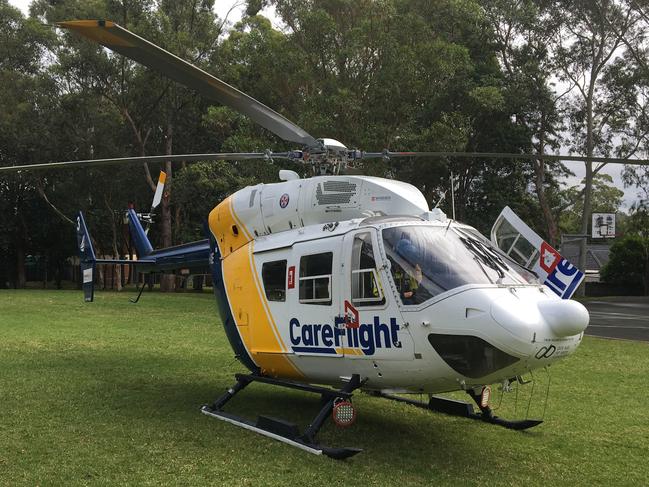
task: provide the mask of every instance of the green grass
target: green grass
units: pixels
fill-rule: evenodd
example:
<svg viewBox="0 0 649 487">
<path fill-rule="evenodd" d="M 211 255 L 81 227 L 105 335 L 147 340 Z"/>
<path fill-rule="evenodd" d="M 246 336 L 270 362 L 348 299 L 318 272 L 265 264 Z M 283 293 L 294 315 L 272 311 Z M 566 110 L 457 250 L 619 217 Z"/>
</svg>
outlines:
<svg viewBox="0 0 649 487">
<path fill-rule="evenodd" d="M 210 294 L 145 294 L 138 305 L 129 304 L 127 294 L 99 293 L 95 304 L 84 304 L 80 293 L 67 291 L 0 291 L 0 485 L 371 485 L 646 485 L 649 474 L 649 407 L 649 348 L 648 344 L 587 338 L 574 356 L 553 367 L 549 406 L 543 425 L 524 433 L 430 412 L 360 394 L 354 396 L 359 416 L 356 426 L 342 432 L 328 422 L 320 438 L 332 445 L 361 447 L 365 451 L 345 463 L 313 455 L 200 414 L 199 408 L 233 383 L 233 374 L 244 369 L 235 361 L 216 316 L 215 304 Z M 230 407 L 253 417 L 258 413 L 295 417 L 304 425 L 318 406 L 316 396 L 253 384 Z"/>
</svg>

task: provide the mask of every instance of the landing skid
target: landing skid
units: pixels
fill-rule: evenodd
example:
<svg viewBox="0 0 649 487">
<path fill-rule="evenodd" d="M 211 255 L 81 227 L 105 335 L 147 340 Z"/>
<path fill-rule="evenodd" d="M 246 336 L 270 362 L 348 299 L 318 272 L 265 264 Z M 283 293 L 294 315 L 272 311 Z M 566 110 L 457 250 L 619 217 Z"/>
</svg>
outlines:
<svg viewBox="0 0 649 487">
<path fill-rule="evenodd" d="M 480 406 L 480 397 L 469 391 L 469 394 L 479 407 L 480 412 L 475 412 L 472 404 L 465 402 L 436 396 L 432 396 L 428 403 L 398 396 L 376 392 L 371 393 L 375 396 L 409 404 L 414 406 L 455 416 L 464 417 L 470 419 L 479 420 L 514 430 L 525 430 L 538 425 L 542 423 L 542 420 L 507 420 L 494 415 L 492 410 L 489 406 L 485 407 Z"/>
<path fill-rule="evenodd" d="M 339 398 L 349 400 L 352 396 L 352 392 L 360 387 L 363 383 L 358 375 L 354 374 L 344 387 L 337 390 L 295 382 L 271 378 L 254 374 L 235 374 L 237 382 L 211 405 L 205 405 L 200 409 L 203 414 L 225 421 L 296 447 L 313 454 L 320 455 L 325 455 L 335 459 L 347 459 L 363 450 L 355 448 L 336 448 L 320 445 L 316 442 L 315 437 L 325 421 L 331 414 L 335 401 Z M 252 382 L 259 382 L 321 394 L 322 407 L 305 431 L 301 435 L 297 425 L 283 420 L 267 416 L 259 416 L 255 422 L 222 410 L 226 403 Z"/>
</svg>

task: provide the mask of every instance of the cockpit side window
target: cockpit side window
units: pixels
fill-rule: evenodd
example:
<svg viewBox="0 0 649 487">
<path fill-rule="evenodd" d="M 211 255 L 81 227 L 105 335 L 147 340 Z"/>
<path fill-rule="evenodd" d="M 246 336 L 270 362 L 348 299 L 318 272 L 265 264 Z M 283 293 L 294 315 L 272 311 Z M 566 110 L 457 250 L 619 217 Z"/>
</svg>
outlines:
<svg viewBox="0 0 649 487">
<path fill-rule="evenodd" d="M 351 273 L 352 303 L 357 306 L 371 306 L 380 305 L 385 303 L 385 299 L 376 266 L 371 236 L 370 232 L 365 232 L 354 236 L 352 248 L 352 260 Z"/>
<path fill-rule="evenodd" d="M 390 262 L 390 268 L 392 277 L 403 304 L 414 305 L 422 303 L 435 295 L 429 288 L 431 287 L 424 282 L 421 267 L 418 263 L 414 262 L 414 265 L 392 252 L 388 252 L 388 259 Z"/>
</svg>

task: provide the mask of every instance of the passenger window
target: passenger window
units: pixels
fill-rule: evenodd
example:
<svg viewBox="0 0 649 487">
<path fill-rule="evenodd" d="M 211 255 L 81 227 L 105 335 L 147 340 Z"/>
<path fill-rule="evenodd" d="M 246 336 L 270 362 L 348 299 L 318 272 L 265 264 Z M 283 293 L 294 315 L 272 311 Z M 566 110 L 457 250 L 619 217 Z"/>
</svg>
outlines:
<svg viewBox="0 0 649 487">
<path fill-rule="evenodd" d="M 314 304 L 326 305 L 331 304 L 331 283 L 333 254 L 330 252 L 325 253 L 309 255 L 301 257 L 300 263 L 299 286 L 299 303 Z"/>
<path fill-rule="evenodd" d="M 352 303 L 357 306 L 370 306 L 384 304 L 385 300 L 378 276 L 370 233 L 363 233 L 355 236 L 353 241 L 352 252 L 351 280 L 352 286 Z"/>
<path fill-rule="evenodd" d="M 286 291 L 286 285 L 287 263 L 286 259 L 279 261 L 265 262 L 262 266 L 262 278 L 266 296 L 269 301 L 277 301 L 281 302 L 285 301 Z"/>
</svg>

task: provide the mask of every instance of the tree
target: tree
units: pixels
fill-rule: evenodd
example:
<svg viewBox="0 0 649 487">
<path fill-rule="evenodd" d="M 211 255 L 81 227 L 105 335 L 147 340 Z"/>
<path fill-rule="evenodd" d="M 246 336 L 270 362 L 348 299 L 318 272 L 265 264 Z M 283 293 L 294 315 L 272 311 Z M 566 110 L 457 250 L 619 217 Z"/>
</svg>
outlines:
<svg viewBox="0 0 649 487">
<path fill-rule="evenodd" d="M 603 213 L 614 213 L 618 212 L 623 200 L 624 192 L 613 185 L 613 180 L 610 175 L 603 173 L 596 173 L 593 178 L 593 187 L 591 201 L 591 206 L 592 212 Z M 584 210 L 583 205 L 583 199 L 579 198 L 581 191 L 578 186 L 572 186 L 562 191 L 561 195 L 563 200 L 569 203 L 574 201 L 574 203 L 566 208 L 558 215 L 558 219 L 560 228 L 563 233 L 576 234 L 581 231 L 581 221 Z M 582 181 L 583 186 L 586 181 Z"/>
<path fill-rule="evenodd" d="M 46 134 L 55 92 L 54 85 L 43 67 L 42 59 L 53 43 L 53 38 L 49 30 L 33 20 L 24 18 L 20 11 L 8 5 L 7 0 L 0 0 L 0 36 L 3 40 L 0 44 L 0 140 L 0 165 L 11 165 L 35 162 L 52 141 Z M 14 175 L 0 180 L 0 227 L 3 231 L 0 237 L 0 252 L 7 261 L 0 266 L 0 287 L 9 281 L 16 287 L 24 287 L 26 280 L 24 263 L 27 255 L 34 250 L 36 242 L 31 230 L 34 225 L 28 215 L 44 210 L 37 193 L 37 180 L 28 176 Z M 49 223 L 44 222 L 41 228 Z"/>
<path fill-rule="evenodd" d="M 292 74 L 283 84 L 289 86 L 289 109 L 283 112 L 314 135 L 337 138 L 350 147 L 368 150 L 420 150 L 519 151 L 530 142 L 518 137 L 504 94 L 502 74 L 494 52 L 491 29 L 478 2 L 375 1 L 327 0 L 309 1 L 277 0 L 271 2 L 287 27 L 285 49 L 272 61 Z M 457 217 L 467 220 L 486 230 L 506 201 L 516 207 L 525 200 L 529 164 L 516 165 L 506 161 L 400 160 L 386 162 L 378 161 L 365 164 L 365 174 L 395 177 L 415 184 L 433 205 L 448 188 L 449 168 L 459 177 L 457 201 Z M 507 196 L 496 190 L 504 184 L 512 190 Z M 263 73 L 272 79 L 278 73 L 272 67 Z"/>
<path fill-rule="evenodd" d="M 121 148 L 123 155 L 144 155 L 148 153 L 171 154 L 178 149 L 189 152 L 199 152 L 208 146 L 200 121 L 208 104 L 189 90 L 98 46 L 87 42 L 72 33 L 62 35 L 62 46 L 57 53 L 58 63 L 58 75 L 71 92 L 108 101 L 123 120 L 123 126 L 131 131 L 132 143 L 115 144 L 113 148 Z M 33 12 L 54 22 L 70 18 L 71 12 L 77 17 L 80 11 L 89 18 L 110 18 L 118 20 L 121 24 L 195 64 L 204 65 L 217 45 L 221 27 L 212 11 L 213 1 L 180 2 L 131 2 L 117 3 L 107 0 L 91 4 L 69 1 L 54 5 L 42 0 L 32 7 Z M 174 169 L 182 170 L 184 163 L 177 168 L 167 161 L 162 166 L 167 174 L 167 181 L 161 206 L 158 233 L 161 246 L 168 247 L 174 243 L 172 213 L 176 212 L 176 229 L 179 225 L 180 208 L 171 204 Z M 126 199 L 103 197 L 104 206 L 112 215 L 117 208 L 109 207 L 109 201 L 118 201 L 118 208 L 125 205 Z M 144 163 L 144 178 L 152 192 L 156 189 L 148 165 Z M 173 276 L 165 276 L 162 281 L 163 290 L 171 290 L 174 285 Z M 118 253 L 116 227 L 113 223 L 113 251 Z M 119 171 L 127 179 L 133 176 L 133 170 L 125 168 Z M 99 157 L 95 151 L 90 157 Z M 148 202 L 141 206 L 148 208 Z"/>
<path fill-rule="evenodd" d="M 649 296 L 649 237 L 645 237 L 638 235 L 627 235 L 622 239 L 614 243 L 611 248 L 610 260 L 601 270 L 602 279 L 606 282 L 625 285 L 642 285 L 644 289 L 644 294 Z"/>
<path fill-rule="evenodd" d="M 560 133 L 563 127 L 559 105 L 562 99 L 570 91 L 569 86 L 559 92 L 552 78 L 552 54 L 548 47 L 549 42 L 556 33 L 559 22 L 549 14 L 545 4 L 531 0 L 482 0 L 488 20 L 493 27 L 499 60 L 505 74 L 505 97 L 515 118 L 515 125 L 521 139 L 528 142 L 524 152 L 534 152 L 541 155 L 559 149 L 561 141 Z M 540 159 L 532 162 L 534 172 L 533 185 L 543 219 L 546 239 L 553 245 L 558 245 L 559 229 L 555 213 L 560 179 L 570 174 L 563 164 Z"/>
<path fill-rule="evenodd" d="M 560 19 L 561 23 L 551 45 L 554 55 L 554 61 L 560 80 L 575 87 L 566 103 L 571 149 L 592 158 L 596 153 L 609 155 L 616 132 L 615 120 L 619 106 L 611 99 L 604 96 L 604 78 L 609 71 L 612 58 L 620 52 L 624 37 L 631 36 L 638 23 L 638 17 L 628 5 L 611 0 L 556 0 L 551 3 L 550 12 L 555 19 Z M 587 235 L 592 206 L 593 177 L 602 167 L 593 168 L 593 162 L 585 163 L 586 173 L 584 181 L 583 204 L 580 231 L 581 235 Z M 584 269 L 586 262 L 586 237 L 581 240 L 578 267 Z"/>
</svg>

